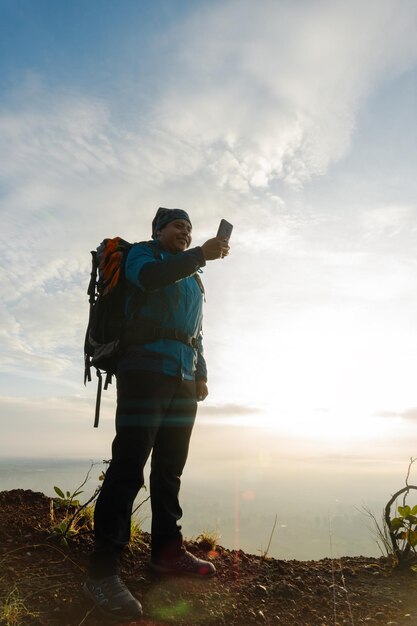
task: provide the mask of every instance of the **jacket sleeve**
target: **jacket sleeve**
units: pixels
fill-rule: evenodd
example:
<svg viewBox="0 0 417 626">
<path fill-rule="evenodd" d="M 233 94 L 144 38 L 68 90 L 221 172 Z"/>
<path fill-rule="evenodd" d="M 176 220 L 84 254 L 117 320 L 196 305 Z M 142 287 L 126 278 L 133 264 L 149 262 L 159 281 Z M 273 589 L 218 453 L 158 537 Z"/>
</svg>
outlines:
<svg viewBox="0 0 417 626">
<path fill-rule="evenodd" d="M 206 264 L 204 255 L 200 246 L 174 255 L 170 255 L 165 258 L 161 259 L 156 258 L 150 244 L 138 244 L 133 246 L 128 255 L 126 263 L 126 276 L 128 280 L 144 291 L 152 291 L 174 283 L 181 279 L 192 275 Z"/>
<path fill-rule="evenodd" d="M 202 338 L 202 332 L 201 330 L 198 336 L 197 360 L 196 371 L 195 376 L 196 380 L 203 380 L 207 382 L 207 370 L 206 363 L 204 355 L 203 343 Z"/>
</svg>

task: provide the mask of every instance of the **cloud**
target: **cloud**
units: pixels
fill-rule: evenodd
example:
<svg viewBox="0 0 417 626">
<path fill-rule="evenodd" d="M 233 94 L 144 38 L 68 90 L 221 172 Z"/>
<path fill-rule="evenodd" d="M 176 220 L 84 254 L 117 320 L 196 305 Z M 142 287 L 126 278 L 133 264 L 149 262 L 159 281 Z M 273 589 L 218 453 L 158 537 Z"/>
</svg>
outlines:
<svg viewBox="0 0 417 626">
<path fill-rule="evenodd" d="M 360 465 L 364 467 L 380 466 L 382 462 L 389 465 L 397 464 L 399 461 L 392 458 L 387 462 L 386 455 L 386 451 L 380 444 L 373 452 L 373 456 L 370 456 L 364 449 L 362 454 L 349 454 L 345 453 L 337 454 L 323 454 L 318 461 L 323 464 L 329 464 L 334 467 L 338 465 L 344 466 L 349 465 L 352 467 Z M 317 461 L 316 457 L 312 456 L 311 460 Z M 308 457 L 304 460 L 310 460 Z"/>
<path fill-rule="evenodd" d="M 405 280 L 409 281 L 410 275 L 415 275 L 414 255 L 417 226 L 415 219 L 417 204 L 405 203 L 396 201 L 389 203 L 381 203 L 362 211 L 356 222 L 355 229 L 356 246 L 366 250 L 371 250 L 375 254 L 385 257 L 385 263 L 390 266 L 391 272 L 396 273 L 397 284 Z"/>
<path fill-rule="evenodd" d="M 416 61 L 416 4 L 388 2 L 264 2 L 260 8 L 247 0 L 203 5 L 176 24 L 171 33 L 157 34 L 160 47 L 139 95 L 130 91 L 130 113 L 124 117 L 123 98 L 109 94 L 79 93 L 72 87 L 52 89 L 42 77 L 30 76 L 4 100 L 0 112 L 0 165 L 3 238 L 0 262 L 3 371 L 75 383 L 81 380 L 81 353 L 88 308 L 85 292 L 89 275 L 89 250 L 107 235 L 119 234 L 129 239 L 148 237 L 151 214 L 158 205 L 191 205 L 200 236 L 212 235 L 214 222 L 224 216 L 237 222 L 234 238 L 237 251 L 221 268 L 212 266 L 207 274 L 211 351 L 219 365 L 210 380 L 229 377 L 238 355 L 247 361 L 247 346 L 253 349 L 252 356 L 262 361 L 263 347 L 289 327 L 281 312 L 297 310 L 302 330 L 305 302 L 323 305 L 324 300 L 357 298 L 375 280 L 372 272 L 361 278 L 368 256 L 341 250 L 335 232 L 328 232 L 323 252 L 323 225 L 314 209 L 285 202 L 285 194 L 326 173 L 349 149 L 358 109 L 365 98 L 383 83 L 405 71 Z M 385 211 L 385 222 L 377 211 L 358 227 L 372 244 L 388 235 L 393 241 L 401 226 L 395 208 Z M 405 293 L 413 269 L 410 265 L 404 283 L 397 279 L 402 267 L 391 269 L 389 297 Z M 150 85 L 156 86 L 151 109 L 132 111 Z M 258 321 L 266 292 L 272 310 L 260 325 Z M 379 271 L 378 291 L 385 294 L 386 265 Z M 354 266 L 354 279 L 347 283 L 343 275 Z M 271 318 L 279 302 L 278 324 Z M 414 207 L 402 214 L 411 221 Z M 306 239 L 306 231 L 317 235 L 315 241 Z M 220 355 L 232 346 L 222 364 Z M 229 338 L 232 319 L 235 337 Z"/>
<path fill-rule="evenodd" d="M 202 415 L 215 416 L 235 416 L 250 415 L 262 412 L 260 408 L 237 404 L 229 403 L 230 404 L 212 405 L 200 405 L 199 411 Z"/>
<path fill-rule="evenodd" d="M 410 408 L 402 410 L 397 411 L 393 410 L 380 410 L 375 412 L 375 416 L 383 418 L 403 418 L 412 422 L 417 420 L 417 407 L 410 407 Z"/>
<path fill-rule="evenodd" d="M 241 193 L 263 189 L 281 182 L 297 189 L 316 176 L 323 175 L 349 148 L 359 105 L 379 84 L 410 68 L 417 60 L 417 46 L 414 34 L 417 18 L 415 3 L 405 1 L 400 12 L 396 2 L 328 2 L 264 2 L 261 8 L 248 1 L 230 1 L 220 5 L 202 7 L 172 34 L 179 43 L 171 61 L 171 73 L 164 90 L 164 96 L 157 107 L 160 124 L 175 136 L 186 136 L 188 146 L 196 146 L 207 155 L 206 160 L 221 184 Z"/>
<path fill-rule="evenodd" d="M 123 236 L 139 198 L 146 204 L 146 186 L 137 181 L 136 160 L 140 152 L 137 143 L 121 128 L 114 128 L 106 104 L 78 94 L 54 92 L 37 82 L 28 82 L 14 96 L 12 106 L 6 102 L 0 110 L 0 171 L 2 188 L 3 238 L 0 260 L 0 275 L 3 360 L 2 370 L 28 374 L 32 370 L 35 378 L 42 373 L 57 380 L 76 376 L 74 364 L 82 359 L 82 345 L 88 314 L 86 291 L 90 270 L 90 251 L 106 236 L 119 234 Z M 135 217 L 138 235 L 143 229 L 145 239 L 150 229 L 146 215 L 138 213 Z"/>
<path fill-rule="evenodd" d="M 407 419 L 408 420 L 416 421 L 417 419 L 417 407 L 413 407 L 406 410 L 401 413 L 401 416 Z"/>
</svg>

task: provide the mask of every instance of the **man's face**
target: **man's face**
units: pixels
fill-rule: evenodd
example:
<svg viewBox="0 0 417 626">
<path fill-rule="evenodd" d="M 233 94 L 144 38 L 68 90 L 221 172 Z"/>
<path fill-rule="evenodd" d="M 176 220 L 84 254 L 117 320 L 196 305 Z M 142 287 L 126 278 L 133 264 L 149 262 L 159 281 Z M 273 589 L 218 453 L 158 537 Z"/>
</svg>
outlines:
<svg viewBox="0 0 417 626">
<path fill-rule="evenodd" d="M 170 222 L 157 233 L 158 240 L 160 241 L 164 249 L 174 254 L 184 251 L 190 246 L 192 240 L 191 231 L 192 233 L 192 228 L 188 220 L 178 219 Z"/>
</svg>

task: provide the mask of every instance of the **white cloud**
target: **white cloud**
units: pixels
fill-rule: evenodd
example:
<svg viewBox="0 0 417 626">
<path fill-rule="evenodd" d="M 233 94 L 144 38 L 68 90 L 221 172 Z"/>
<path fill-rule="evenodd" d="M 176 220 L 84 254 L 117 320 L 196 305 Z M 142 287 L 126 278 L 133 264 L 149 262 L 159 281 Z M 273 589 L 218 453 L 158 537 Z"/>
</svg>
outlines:
<svg viewBox="0 0 417 626">
<path fill-rule="evenodd" d="M 413 2 L 375 1 L 366 2 L 264 2 L 260 6 L 248 1 L 231 1 L 200 9 L 172 35 L 179 43 L 170 65 L 180 71 L 170 73 L 159 110 L 159 122 L 174 135 L 186 136 L 189 143 L 203 151 L 221 183 L 243 193 L 281 181 L 297 189 L 315 176 L 324 174 L 332 163 L 341 158 L 349 147 L 359 104 L 380 83 L 410 68 L 417 60 L 417 44 L 415 36 L 417 9 Z"/>
<path fill-rule="evenodd" d="M 201 404 L 199 410 L 199 414 L 210 416 L 222 417 L 223 416 L 233 416 L 252 415 L 260 412 L 260 408 L 246 405 L 227 403 L 228 404 L 216 405 L 218 404 L 209 405 Z"/>
<path fill-rule="evenodd" d="M 359 227 L 362 232 L 362 236 L 368 245 L 371 242 L 383 243 L 388 248 L 392 242 L 391 240 L 401 236 L 403 241 L 408 238 L 409 233 L 413 236 L 417 231 L 416 210 L 416 206 L 397 204 L 393 205 L 380 205 L 363 212 Z"/>
<path fill-rule="evenodd" d="M 66 375 L 81 377 L 75 370 L 82 358 L 82 347 L 88 315 L 87 286 L 90 270 L 90 251 L 105 236 L 125 233 L 131 218 L 133 199 L 146 201 L 145 185 L 135 179 L 134 157 L 138 150 L 122 128 L 114 130 L 105 105 L 75 94 L 52 93 L 43 86 L 31 84 L 16 95 L 13 110 L 4 105 L 0 113 L 0 169 L 4 186 L 2 201 L 3 221 L 3 243 L 0 258 L 3 324 L 2 329 L 3 371 L 34 372 L 34 378 L 43 373 L 58 380 Z M 135 217 L 138 235 L 146 218 L 139 213 Z M 145 235 L 139 238 L 146 238 L 150 227 L 146 223 Z"/>
<path fill-rule="evenodd" d="M 191 206 L 197 239 L 212 235 L 220 216 L 237 222 L 233 240 L 236 250 L 223 265 L 215 264 L 206 269 L 208 346 L 216 366 L 210 369 L 214 387 L 230 377 L 237 356 L 249 360 L 238 344 L 243 335 L 261 362 L 263 341 L 273 354 L 277 327 L 292 329 L 294 344 L 298 339 L 291 315 L 314 331 L 308 307 L 325 308 L 324 320 L 337 299 L 342 305 L 362 298 L 369 303 L 404 297 L 413 281 L 411 264 L 392 266 L 363 251 L 388 237 L 397 247 L 396 234 L 404 235 L 404 223 L 411 225 L 415 208 L 381 207 L 359 219 L 345 220 L 337 209 L 337 221 L 329 226 L 314 204 L 298 207 L 293 193 L 315 177 L 323 175 L 349 149 L 358 108 L 366 96 L 417 61 L 415 30 L 417 10 L 413 2 L 374 2 L 263 2 L 262 7 L 246 0 L 202 5 L 186 22 L 177 25 L 166 45 L 172 52 L 169 59 L 160 57 L 155 79 L 159 86 L 151 113 L 139 111 L 137 117 L 117 115 L 114 102 L 71 91 L 57 91 L 36 80 L 23 85 L 0 109 L 0 171 L 2 176 L 3 244 L 0 259 L 4 355 L 3 370 L 80 381 L 80 359 L 88 306 L 85 292 L 89 275 L 89 250 L 105 236 L 119 234 L 129 239 L 147 238 L 153 212 L 157 206 Z M 241 403 L 241 380 L 236 377 L 231 399 L 226 389 L 220 401 Z M 245 386 L 244 394 L 254 396 L 264 383 L 256 378 Z M 232 349 L 223 362 L 222 354 L 232 344 Z M 250 376 L 251 365 L 242 368 Z"/>
</svg>

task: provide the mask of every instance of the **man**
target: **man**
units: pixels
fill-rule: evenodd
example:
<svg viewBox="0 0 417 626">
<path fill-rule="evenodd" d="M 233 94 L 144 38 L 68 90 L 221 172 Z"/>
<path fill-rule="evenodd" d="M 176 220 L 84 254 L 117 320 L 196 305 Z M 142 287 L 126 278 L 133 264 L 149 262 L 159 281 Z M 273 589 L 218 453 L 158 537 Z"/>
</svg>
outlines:
<svg viewBox="0 0 417 626">
<path fill-rule="evenodd" d="M 128 255 L 125 268 L 127 283 L 125 340 L 118 366 L 117 387 L 116 435 L 112 445 L 112 458 L 96 504 L 94 521 L 95 543 L 83 592 L 109 617 L 126 620 L 139 618 L 142 613 L 141 605 L 124 584 L 119 575 L 122 550 L 129 542 L 133 501 L 144 482 L 143 469 L 152 451 L 150 482 L 152 517 L 151 538 L 151 569 L 160 574 L 188 574 L 203 578 L 216 574 L 212 562 L 199 559 L 184 549 L 181 528 L 177 523 L 183 514 L 178 501 L 180 478 L 187 458 L 189 442 L 197 409 L 197 400 L 204 400 L 208 394 L 207 373 L 202 344 L 202 320 L 203 288 L 197 272 L 207 261 L 223 258 L 229 253 L 228 243 L 216 237 L 207 241 L 200 247 L 191 248 L 192 226 L 188 214 L 184 210 L 160 208 L 152 223 L 152 242 L 133 245 Z"/>
</svg>

